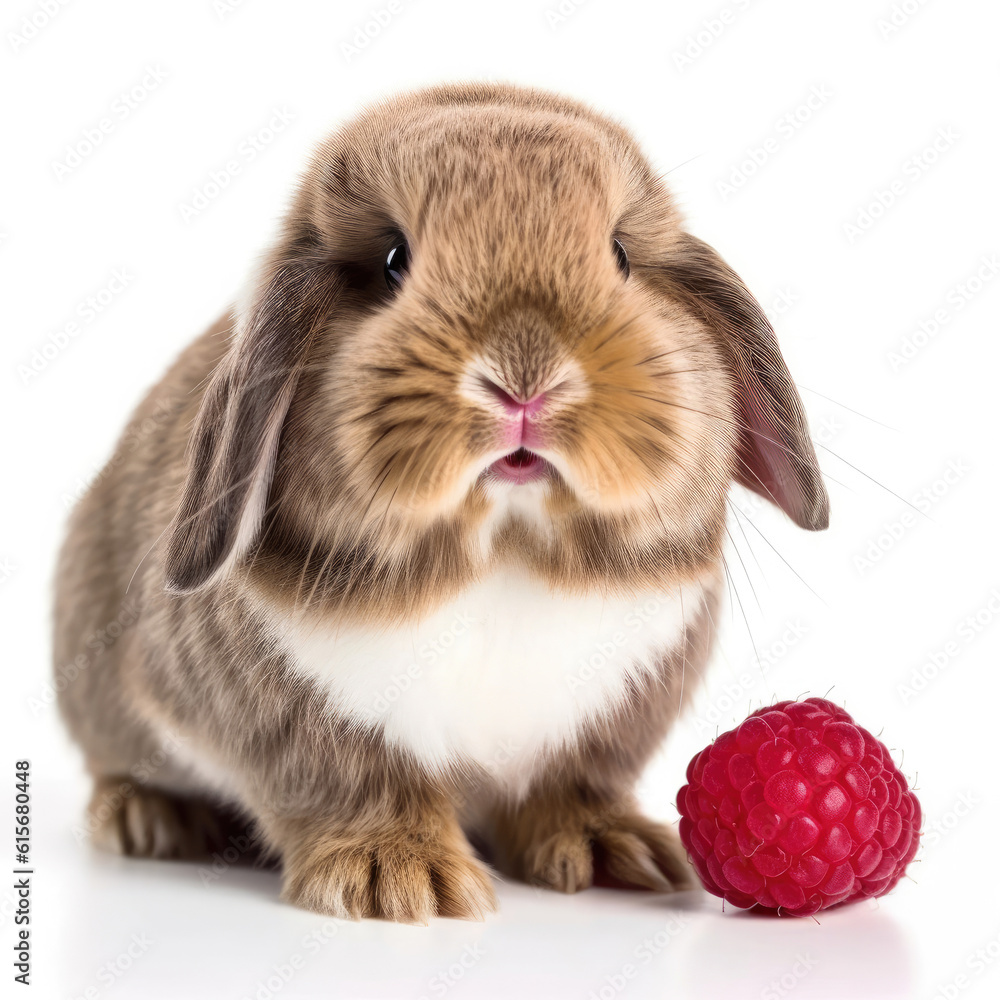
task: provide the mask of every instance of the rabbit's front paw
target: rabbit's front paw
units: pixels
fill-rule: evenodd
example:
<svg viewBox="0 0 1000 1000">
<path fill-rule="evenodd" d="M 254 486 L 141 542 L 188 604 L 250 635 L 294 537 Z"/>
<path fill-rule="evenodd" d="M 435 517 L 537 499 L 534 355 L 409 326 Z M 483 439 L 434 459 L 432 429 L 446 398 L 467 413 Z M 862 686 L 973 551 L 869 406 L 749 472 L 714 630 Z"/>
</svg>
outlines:
<svg viewBox="0 0 1000 1000">
<path fill-rule="evenodd" d="M 320 838 L 287 862 L 283 898 L 300 907 L 345 919 L 377 917 L 400 922 L 425 923 L 433 916 L 479 919 L 496 909 L 497 902 L 489 872 L 470 852 L 418 833 L 399 833 L 352 838 L 342 835 Z"/>
<path fill-rule="evenodd" d="M 612 805 L 597 809 L 580 802 L 542 801 L 532 803 L 521 812 L 506 817 L 503 825 L 505 868 L 529 883 L 572 893 L 596 884 L 605 886 L 673 891 L 690 888 L 693 883 L 685 852 L 675 831 L 670 827 L 645 818 L 630 805 Z"/>
</svg>

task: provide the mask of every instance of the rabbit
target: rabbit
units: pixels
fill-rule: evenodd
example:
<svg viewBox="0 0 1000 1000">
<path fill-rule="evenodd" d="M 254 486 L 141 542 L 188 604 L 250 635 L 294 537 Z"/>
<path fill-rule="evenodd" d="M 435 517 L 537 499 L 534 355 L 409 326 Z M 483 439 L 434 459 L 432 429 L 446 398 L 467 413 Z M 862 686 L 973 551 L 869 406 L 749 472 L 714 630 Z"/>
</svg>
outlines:
<svg viewBox="0 0 1000 1000">
<path fill-rule="evenodd" d="M 202 857 L 247 829 L 281 870 L 284 901 L 339 918 L 425 922 L 433 916 L 480 918 L 496 908 L 495 874 L 570 893 L 598 884 L 670 891 L 692 886 L 689 864 L 673 828 L 642 815 L 634 785 L 695 688 L 711 651 L 722 582 L 727 495 L 734 480 L 759 493 L 806 530 L 826 528 L 829 504 L 799 397 L 763 310 L 719 254 L 685 229 L 672 197 L 624 126 L 574 100 L 509 84 L 437 85 L 369 106 L 319 146 L 242 301 L 188 347 L 139 406 L 124 442 L 73 512 L 56 571 L 55 666 L 79 666 L 60 692 L 61 713 L 95 783 L 86 826 L 99 846 L 137 857 Z M 134 612 L 113 639 L 93 640 L 127 605 Z"/>
</svg>

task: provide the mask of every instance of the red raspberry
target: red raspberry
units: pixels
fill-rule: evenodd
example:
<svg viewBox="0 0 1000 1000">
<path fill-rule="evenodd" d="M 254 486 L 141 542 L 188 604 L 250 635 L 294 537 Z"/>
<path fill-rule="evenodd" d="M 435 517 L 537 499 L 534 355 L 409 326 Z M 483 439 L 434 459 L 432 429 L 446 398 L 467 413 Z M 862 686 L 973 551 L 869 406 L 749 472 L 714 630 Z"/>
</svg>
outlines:
<svg viewBox="0 0 1000 1000">
<path fill-rule="evenodd" d="M 855 722 L 845 710 L 824 699 L 810 698 L 803 701 L 784 701 L 751 714 L 737 729 L 724 733 L 691 760 L 687 770 L 687 784 L 679 790 L 680 835 L 705 889 L 739 908 L 760 907 L 800 916 L 846 902 L 884 895 L 896 885 L 918 849 L 921 806 L 883 744 Z"/>
</svg>

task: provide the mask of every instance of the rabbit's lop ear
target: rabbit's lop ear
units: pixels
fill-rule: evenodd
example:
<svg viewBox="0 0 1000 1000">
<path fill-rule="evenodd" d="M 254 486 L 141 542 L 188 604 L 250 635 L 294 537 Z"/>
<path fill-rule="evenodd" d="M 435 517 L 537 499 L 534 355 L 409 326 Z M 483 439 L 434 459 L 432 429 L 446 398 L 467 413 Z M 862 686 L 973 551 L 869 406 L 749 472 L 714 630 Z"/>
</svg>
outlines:
<svg viewBox="0 0 1000 1000">
<path fill-rule="evenodd" d="M 340 280 L 331 265 L 279 250 L 272 254 L 259 279 L 254 296 L 236 324 L 232 345 L 214 372 L 207 387 L 190 442 L 186 477 L 175 516 L 167 532 L 165 547 L 165 583 L 169 592 L 190 593 L 213 581 L 244 555 L 257 536 L 268 498 L 281 430 L 312 335 L 328 316 L 339 291 Z"/>
<path fill-rule="evenodd" d="M 775 503 L 800 527 L 816 531 L 828 527 L 829 501 L 808 429 L 804 408 L 765 313 L 736 274 L 708 244 L 686 233 L 681 235 L 665 264 L 664 274 L 673 294 L 710 327 L 727 359 L 736 393 L 739 428 L 736 477 L 740 483 Z"/>
</svg>

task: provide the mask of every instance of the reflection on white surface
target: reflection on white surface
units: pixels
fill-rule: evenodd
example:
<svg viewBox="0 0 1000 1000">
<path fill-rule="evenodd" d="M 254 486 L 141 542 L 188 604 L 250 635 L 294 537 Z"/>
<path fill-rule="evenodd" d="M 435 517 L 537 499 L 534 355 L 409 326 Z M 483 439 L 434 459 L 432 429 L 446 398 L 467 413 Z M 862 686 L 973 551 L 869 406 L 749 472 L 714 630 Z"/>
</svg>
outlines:
<svg viewBox="0 0 1000 1000">
<path fill-rule="evenodd" d="M 62 918 L 49 955 L 59 974 L 39 966 L 40 995 L 78 998 L 195 998 L 265 1000 L 276 998 L 506 998 L 531 997 L 615 1000 L 619 997 L 722 998 L 906 998 L 914 995 L 914 955 L 890 905 L 865 904 L 820 915 L 820 921 L 759 917 L 734 911 L 722 913 L 719 901 L 697 891 L 668 896 L 599 889 L 568 897 L 517 884 L 499 884 L 500 912 L 481 924 L 439 919 L 427 927 L 398 926 L 383 922 L 341 923 L 280 904 L 278 873 L 242 867 L 213 872 L 209 866 L 133 860 L 104 855 L 78 843 L 64 826 L 45 846 L 49 879 L 58 875 L 58 903 L 47 893 L 46 906 L 57 905 Z"/>
<path fill-rule="evenodd" d="M 706 918 L 699 920 L 681 942 L 676 956 L 682 996 L 728 997 L 745 996 L 772 1000 L 789 995 L 842 999 L 855 997 L 908 998 L 915 996 L 914 957 L 903 931 L 888 909 L 869 902 L 817 915 L 817 920 L 764 918 L 745 913 L 728 914 L 726 919 Z"/>
</svg>

